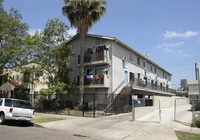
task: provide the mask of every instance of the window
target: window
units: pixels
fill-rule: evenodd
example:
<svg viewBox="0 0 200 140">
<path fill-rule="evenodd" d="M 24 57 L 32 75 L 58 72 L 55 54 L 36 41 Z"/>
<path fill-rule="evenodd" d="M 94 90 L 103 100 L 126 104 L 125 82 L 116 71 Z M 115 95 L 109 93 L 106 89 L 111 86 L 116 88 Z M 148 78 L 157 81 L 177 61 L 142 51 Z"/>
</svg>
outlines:
<svg viewBox="0 0 200 140">
<path fill-rule="evenodd" d="M 3 100 L 1 98 L 0 100 L 0 106 L 2 106 L 2 104 Z"/>
<path fill-rule="evenodd" d="M 131 79 L 128 79 L 132 82 L 134 82 L 135 79 L 133 78 L 135 78 L 134 73 L 130 72 L 129 75 L 130 75 L 129 78 Z"/>
<path fill-rule="evenodd" d="M 146 67 L 146 63 L 147 62 L 143 61 L 143 67 Z"/>
<path fill-rule="evenodd" d="M 35 80 L 39 80 L 40 75 L 39 74 L 35 74 Z"/>
<path fill-rule="evenodd" d="M 154 67 L 154 72 L 157 73 L 157 69 L 155 68 Z"/>
<path fill-rule="evenodd" d="M 30 82 L 30 73 L 24 73 L 24 83 L 26 83 Z"/>
<path fill-rule="evenodd" d="M 93 75 L 93 69 L 88 69 L 87 71 L 87 75 Z"/>
<path fill-rule="evenodd" d="M 32 105 L 28 102 L 16 100 L 13 100 L 13 107 L 19 108 L 32 109 Z"/>
<path fill-rule="evenodd" d="M 130 52 L 129 55 L 129 60 L 132 62 L 134 62 L 134 58 L 133 53 Z"/>
<path fill-rule="evenodd" d="M 166 73 L 165 75 L 165 79 L 169 78 L 168 77 Z"/>
<path fill-rule="evenodd" d="M 5 99 L 5 106 L 10 107 L 12 106 L 12 101 L 9 99 Z"/>
<path fill-rule="evenodd" d="M 137 64 L 140 65 L 140 58 L 137 58 Z"/>
<path fill-rule="evenodd" d="M 19 78 L 19 75 L 16 75 L 16 79 L 18 82 Z"/>
<path fill-rule="evenodd" d="M 153 71 L 153 68 L 151 64 L 150 70 Z"/>
</svg>

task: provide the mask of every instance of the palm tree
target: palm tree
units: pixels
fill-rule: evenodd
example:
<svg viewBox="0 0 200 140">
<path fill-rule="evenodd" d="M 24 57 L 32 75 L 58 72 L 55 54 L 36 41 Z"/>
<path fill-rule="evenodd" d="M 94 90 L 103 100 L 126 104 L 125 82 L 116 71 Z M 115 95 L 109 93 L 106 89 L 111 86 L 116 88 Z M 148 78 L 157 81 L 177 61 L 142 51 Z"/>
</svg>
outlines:
<svg viewBox="0 0 200 140">
<path fill-rule="evenodd" d="M 106 8 L 107 4 L 105 0 L 64 0 L 65 4 L 62 9 L 63 15 L 67 17 L 71 24 L 71 27 L 73 27 L 77 28 L 77 32 L 81 37 L 80 57 L 80 72 L 79 91 L 80 93 L 79 104 L 81 104 L 83 103 L 84 83 L 84 55 L 85 41 L 85 37 L 89 29 L 90 28 L 91 28 L 93 24 L 97 22 L 100 18 L 102 16 L 106 13 Z"/>
</svg>

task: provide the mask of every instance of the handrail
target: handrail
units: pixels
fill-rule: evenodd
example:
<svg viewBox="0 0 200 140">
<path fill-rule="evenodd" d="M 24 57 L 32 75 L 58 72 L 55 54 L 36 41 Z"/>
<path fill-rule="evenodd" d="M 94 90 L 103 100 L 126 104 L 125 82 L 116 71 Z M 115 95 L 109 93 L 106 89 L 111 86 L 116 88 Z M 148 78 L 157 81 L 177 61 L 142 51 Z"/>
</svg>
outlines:
<svg viewBox="0 0 200 140">
<path fill-rule="evenodd" d="M 127 95 L 129 85 L 130 87 L 130 84 L 132 89 L 132 84 L 133 84 L 131 80 L 126 86 L 123 86 L 125 81 L 124 79 L 115 90 L 111 95 L 110 93 L 110 95 L 106 100 L 106 110 L 107 108 L 107 107 L 111 107 L 114 102 L 116 99 L 118 95 L 119 95 L 123 88 L 118 92 L 120 93 L 115 94 L 115 92 L 119 90 L 122 86 L 125 88 L 126 88 L 126 92 L 125 95 Z"/>
</svg>

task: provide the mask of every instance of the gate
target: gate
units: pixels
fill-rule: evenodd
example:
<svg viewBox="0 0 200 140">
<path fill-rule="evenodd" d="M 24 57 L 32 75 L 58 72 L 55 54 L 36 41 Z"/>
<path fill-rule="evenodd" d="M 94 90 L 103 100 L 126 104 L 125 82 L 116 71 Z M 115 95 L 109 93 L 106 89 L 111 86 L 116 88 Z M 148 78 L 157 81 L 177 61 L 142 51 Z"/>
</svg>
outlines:
<svg viewBox="0 0 200 140">
<path fill-rule="evenodd" d="M 189 98 L 176 98 L 174 102 L 174 121 L 178 122 L 185 125 L 190 125 L 192 120 L 195 118 L 195 114 L 194 116 L 195 110 L 193 113 L 192 109 L 193 110 L 192 104 L 189 104 L 193 102 L 190 102 Z"/>
<path fill-rule="evenodd" d="M 138 98 L 138 99 L 134 97 L 134 94 L 132 97 L 132 121 L 137 121 L 154 122 L 160 122 L 161 120 L 161 114 L 160 105 L 160 101 L 159 99 L 143 98 Z"/>
</svg>

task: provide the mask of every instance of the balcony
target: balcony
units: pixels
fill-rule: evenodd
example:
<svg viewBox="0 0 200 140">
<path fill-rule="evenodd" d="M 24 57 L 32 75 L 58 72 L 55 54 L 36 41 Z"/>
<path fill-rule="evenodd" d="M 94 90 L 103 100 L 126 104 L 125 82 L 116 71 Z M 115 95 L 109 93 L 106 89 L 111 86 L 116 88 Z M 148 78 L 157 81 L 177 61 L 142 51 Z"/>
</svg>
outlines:
<svg viewBox="0 0 200 140">
<path fill-rule="evenodd" d="M 106 50 L 102 50 L 100 51 L 99 51 L 91 53 L 85 53 L 84 58 L 84 63 L 85 67 L 87 65 L 96 65 L 109 64 L 109 59 L 108 55 L 109 57 L 109 52 Z M 77 64 L 79 67 L 80 63 L 80 54 L 78 57 L 78 64 Z"/>
<path fill-rule="evenodd" d="M 103 77 L 106 75 L 84 75 L 84 86 L 87 88 L 97 88 L 104 87 L 108 88 L 109 87 L 105 85 L 107 85 L 106 82 L 107 84 L 106 79 L 106 78 Z M 76 85 L 79 86 L 79 76 L 77 76 L 77 78 Z"/>
<path fill-rule="evenodd" d="M 131 82 L 133 87 L 133 89 L 137 90 L 141 90 L 142 92 L 142 90 L 146 91 L 148 90 L 150 92 L 160 93 L 171 94 L 176 94 L 176 91 L 175 90 L 168 87 L 168 85 L 164 86 L 160 85 L 158 85 L 156 81 L 152 83 L 151 82 L 147 82 L 147 78 L 146 80 L 136 79 L 138 78 L 132 78 Z"/>
</svg>

